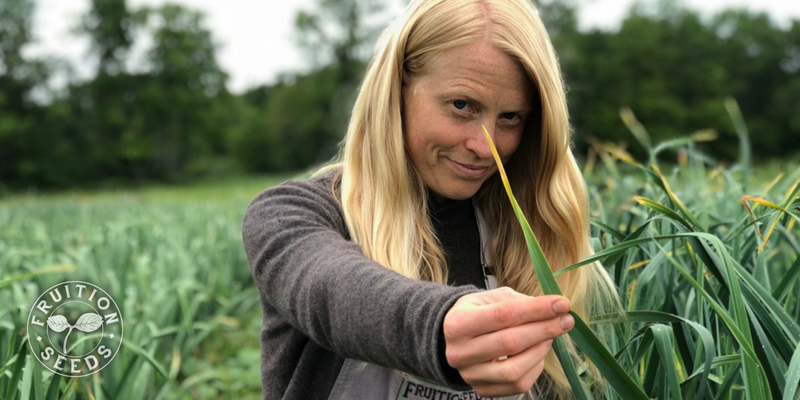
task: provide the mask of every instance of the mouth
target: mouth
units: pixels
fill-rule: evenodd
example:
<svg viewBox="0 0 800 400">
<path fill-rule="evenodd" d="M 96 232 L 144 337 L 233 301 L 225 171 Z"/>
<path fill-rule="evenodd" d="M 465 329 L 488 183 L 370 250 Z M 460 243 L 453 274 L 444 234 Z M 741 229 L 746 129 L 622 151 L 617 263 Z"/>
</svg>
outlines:
<svg viewBox="0 0 800 400">
<path fill-rule="evenodd" d="M 465 175 L 472 177 L 478 177 L 482 175 L 488 171 L 491 165 L 484 165 L 466 164 L 457 162 L 449 158 L 446 158 L 456 170 Z"/>
</svg>

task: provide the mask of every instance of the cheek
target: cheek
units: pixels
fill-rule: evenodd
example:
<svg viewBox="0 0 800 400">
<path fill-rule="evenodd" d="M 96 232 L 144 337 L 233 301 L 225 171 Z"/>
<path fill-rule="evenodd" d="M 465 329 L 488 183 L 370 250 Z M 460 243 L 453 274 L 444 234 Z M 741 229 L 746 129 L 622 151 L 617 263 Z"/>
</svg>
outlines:
<svg viewBox="0 0 800 400">
<path fill-rule="evenodd" d="M 409 113 L 404 123 L 404 140 L 409 155 L 415 163 L 430 162 L 431 154 L 435 153 L 435 148 L 441 146 L 441 136 L 436 129 L 440 129 L 439 122 L 427 110 L 421 109 L 416 109 L 414 113 Z"/>
<path fill-rule="evenodd" d="M 406 146 L 412 157 L 415 158 L 419 151 L 424 145 L 422 142 L 425 135 L 425 116 L 424 109 L 421 104 L 421 99 L 414 93 L 406 90 L 404 91 L 403 124 L 403 133 Z"/>
<path fill-rule="evenodd" d="M 522 129 L 512 132 L 508 132 L 508 134 L 503 136 L 503 140 L 498 143 L 497 146 L 498 152 L 501 157 L 505 159 L 509 158 L 518 148 L 521 142 L 522 136 L 524 132 Z"/>
<path fill-rule="evenodd" d="M 424 162 L 426 150 L 426 142 L 425 138 L 426 134 L 424 130 L 424 125 L 419 123 L 421 121 L 410 119 L 404 125 L 404 139 L 406 148 L 409 156 L 415 165 L 419 166 L 419 164 Z"/>
</svg>

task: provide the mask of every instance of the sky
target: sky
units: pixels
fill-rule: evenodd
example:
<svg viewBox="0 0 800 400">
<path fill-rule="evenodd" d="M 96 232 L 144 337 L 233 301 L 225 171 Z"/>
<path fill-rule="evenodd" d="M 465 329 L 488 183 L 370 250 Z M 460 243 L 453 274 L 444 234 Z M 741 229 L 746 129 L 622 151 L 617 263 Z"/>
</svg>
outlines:
<svg viewBox="0 0 800 400">
<path fill-rule="evenodd" d="M 313 9 L 314 0 L 170 0 L 191 8 L 203 11 L 207 17 L 206 24 L 219 45 L 218 60 L 222 67 L 229 75 L 228 89 L 236 93 L 261 84 L 273 83 L 281 72 L 299 71 L 308 68 L 309 63 L 295 47 L 292 34 L 295 15 L 301 9 Z M 25 51 L 32 56 L 50 55 L 68 60 L 77 67 L 77 76 L 88 77 L 94 68 L 90 62 L 88 41 L 70 33 L 78 16 L 87 12 L 90 0 L 36 0 L 36 12 L 34 18 L 34 35 L 36 42 Z M 793 19 L 800 19 L 800 0 L 682 0 L 685 5 L 706 15 L 710 15 L 724 9 L 733 7 L 768 13 L 779 23 L 786 24 Z M 579 15 L 579 24 L 582 29 L 614 29 L 625 16 L 634 0 L 580 0 Z M 128 7 L 135 8 L 144 5 L 154 6 L 167 2 L 163 0 L 128 0 Z"/>
</svg>

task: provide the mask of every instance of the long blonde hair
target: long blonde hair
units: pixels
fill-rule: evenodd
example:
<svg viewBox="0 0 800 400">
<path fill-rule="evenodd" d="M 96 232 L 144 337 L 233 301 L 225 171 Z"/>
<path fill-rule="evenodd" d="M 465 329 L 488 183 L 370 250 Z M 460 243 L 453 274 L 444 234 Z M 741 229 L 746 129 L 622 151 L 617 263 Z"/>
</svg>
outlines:
<svg viewBox="0 0 800 400">
<path fill-rule="evenodd" d="M 557 59 L 544 26 L 532 5 L 527 0 L 417 0 L 410 4 L 403 15 L 384 31 L 355 103 L 341 155 L 341 199 L 344 216 L 353 240 L 360 245 L 365 256 L 409 278 L 445 283 L 447 279 L 447 264 L 428 217 L 425 184 L 415 171 L 406 153 L 401 113 L 403 80 L 424 74 L 429 61 L 446 50 L 471 43 L 488 35 L 492 43 L 523 66 L 534 84 L 541 113 L 532 113 L 519 147 L 505 165 L 511 185 L 553 269 L 558 270 L 590 256 L 588 201 L 584 182 L 570 150 L 570 128 L 564 88 Z M 488 250 L 494 273 L 500 283 L 528 295 L 541 295 L 522 232 L 517 223 L 499 178 L 497 173 L 483 184 L 476 197 L 491 229 L 491 242 Z M 572 309 L 588 320 L 592 304 L 613 304 L 615 293 L 611 281 L 600 266 L 593 264 L 559 275 L 559 285 L 572 303 Z M 569 397 L 569 385 L 552 351 L 546 361 L 544 378 L 536 385 L 558 397 Z"/>
</svg>

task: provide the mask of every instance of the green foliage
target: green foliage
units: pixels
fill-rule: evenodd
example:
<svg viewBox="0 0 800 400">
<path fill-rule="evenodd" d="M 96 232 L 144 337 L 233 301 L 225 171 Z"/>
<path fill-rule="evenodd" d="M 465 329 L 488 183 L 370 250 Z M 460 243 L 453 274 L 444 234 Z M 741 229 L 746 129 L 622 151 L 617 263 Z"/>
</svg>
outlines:
<svg viewBox="0 0 800 400">
<path fill-rule="evenodd" d="M 256 193 L 284 177 L 180 188 L 150 188 L 135 192 L 104 192 L 88 195 L 79 193 L 40 197 L 20 196 L 0 201 L 0 302 L 5 306 L 0 311 L 0 395 L 4 399 L 100 399 L 260 398 L 259 337 L 261 318 L 258 298 L 241 245 L 241 218 L 246 205 Z M 26 318 L 34 300 L 47 288 L 65 280 L 85 280 L 103 287 L 119 304 L 125 326 L 123 348 L 102 372 L 85 378 L 65 379 L 46 370 L 29 352 L 25 337 Z"/>
<path fill-rule="evenodd" d="M 743 11 L 726 11 L 705 22 L 697 13 L 679 8 L 674 2 L 660 1 L 652 11 L 642 6 L 632 9 L 618 31 L 593 31 L 582 33 L 563 28 L 554 40 L 570 90 L 568 95 L 577 137 L 576 144 L 581 152 L 588 148 L 590 136 L 614 142 L 628 141 L 627 132 L 617 116 L 621 107 L 630 107 L 640 118 L 655 139 L 665 141 L 707 128 L 717 130 L 722 140 L 710 145 L 699 145 L 700 149 L 720 160 L 736 160 L 738 153 L 736 135 L 720 100 L 729 96 L 738 99 L 753 135 L 753 152 L 757 157 L 788 156 L 800 149 L 798 142 L 790 139 L 798 137 L 796 112 L 786 101 L 794 101 L 797 93 L 800 63 L 796 21 L 789 29 L 779 27 L 764 14 L 753 14 Z M 629 150 L 641 159 L 647 152 L 635 146 Z"/>
<path fill-rule="evenodd" d="M 348 85 L 357 85 L 363 72 L 365 60 L 371 56 L 371 50 L 378 35 L 385 23 L 379 16 L 389 1 L 371 0 L 317 0 L 314 12 L 302 10 L 296 16 L 295 25 L 297 32 L 297 43 L 317 67 L 332 65 L 337 68 L 336 83 Z"/>
<path fill-rule="evenodd" d="M 228 77 L 216 60 L 217 44 L 201 13 L 178 5 L 132 8 L 126 0 L 91 0 L 89 11 L 73 24 L 77 33 L 90 40 L 90 59 L 97 62 L 94 76 L 83 81 L 72 78 L 64 89 L 52 90 L 50 77 L 70 76 L 68 64 L 24 56 L 22 50 L 31 40 L 31 20 L 35 2 L 29 0 L 5 0 L 0 6 L 0 191 L 42 187 L 76 187 L 148 181 L 177 181 L 202 176 L 249 172 L 296 170 L 325 162 L 336 154 L 337 144 L 344 135 L 355 94 L 379 30 L 383 28 L 394 0 L 316 0 L 313 8 L 299 12 L 295 21 L 295 41 L 307 53 L 310 68 L 284 74 L 277 82 L 233 96 L 224 88 Z M 657 142 L 677 139 L 707 127 L 716 131 L 720 139 L 713 143 L 696 143 L 696 149 L 722 162 L 738 159 L 738 130 L 731 124 L 721 99 L 737 98 L 750 130 L 753 160 L 790 156 L 800 150 L 800 113 L 795 112 L 800 99 L 800 20 L 780 28 L 765 15 L 731 10 L 706 19 L 671 0 L 643 3 L 633 8 L 617 31 L 578 31 L 576 0 L 544 2 L 538 6 L 559 56 L 566 80 L 577 153 L 585 153 L 594 139 L 624 145 L 631 140 L 618 112 L 625 106 L 633 110 Z M 130 50 L 138 39 L 148 44 L 143 62 L 133 63 Z M 627 150 L 641 161 L 649 155 L 643 147 L 631 146 Z"/>
<path fill-rule="evenodd" d="M 63 187 L 116 179 L 139 180 L 176 180 L 188 175 L 212 173 L 226 150 L 225 134 L 231 121 L 229 110 L 230 97 L 224 86 L 226 76 L 215 60 L 215 45 L 200 13 L 175 5 L 129 13 L 121 1 L 97 0 L 81 28 L 90 34 L 99 60 L 97 76 L 89 81 L 70 84 L 67 95 L 42 106 L 31 105 L 30 120 L 9 119 L 8 130 L 17 135 L 12 142 L 15 156 L 11 158 L 7 177 L 8 183 Z M 148 71 L 135 73 L 124 70 L 125 55 L 133 28 L 149 32 L 157 41 L 148 54 Z"/>
<path fill-rule="evenodd" d="M 99 56 L 99 73 L 116 74 L 124 69 L 125 56 L 132 43 L 132 30 L 134 26 L 134 17 L 127 8 L 125 0 L 92 0 L 90 11 L 84 18 L 80 30 L 87 34 L 91 37 L 94 52 Z"/>
<path fill-rule="evenodd" d="M 618 394 L 626 399 L 648 399 L 641 386 L 630 378 L 601 341 L 597 337 L 578 314 L 570 312 L 575 321 L 574 329 L 569 332 L 569 336 L 578 347 L 600 370 L 604 371 L 603 376 L 610 385 Z M 518 203 L 513 193 L 496 148 L 484 125 L 483 133 L 489 145 L 507 194 L 519 224 L 523 231 L 537 279 L 544 294 L 553 295 L 563 295 L 560 287 L 541 247 L 534 233 Z M 564 336 L 554 339 L 553 348 L 577 399 L 582 400 L 589 400 L 591 395 L 578 376 L 572 356 L 568 349 Z"/>
<path fill-rule="evenodd" d="M 228 136 L 228 149 L 245 171 L 254 172 L 279 171 L 291 171 L 325 163 L 336 155 L 339 143 L 346 132 L 350 111 L 355 100 L 356 89 L 365 69 L 365 61 L 369 56 L 368 52 L 378 34 L 373 17 L 382 11 L 384 4 L 378 1 L 319 0 L 315 12 L 299 11 L 295 23 L 298 44 L 307 54 L 314 68 L 311 72 L 284 75 L 275 85 L 257 87 L 246 92 L 235 101 L 236 120 Z"/>
<path fill-rule="evenodd" d="M 0 68 L 3 76 L 14 75 L 21 68 L 25 66 L 26 62 L 22 54 L 22 48 L 31 41 L 31 31 L 32 15 L 34 7 L 34 3 L 29 0 L 7 0 L 0 4 L 0 19 L 3 23 L 0 26 Z"/>
<path fill-rule="evenodd" d="M 229 149 L 246 171 L 291 171 L 325 163 L 334 156 L 345 133 L 357 86 L 361 79 L 370 50 L 382 25 L 374 22 L 386 5 L 381 1 L 319 0 L 315 12 L 299 11 L 295 23 L 297 43 L 308 55 L 315 69 L 310 72 L 284 75 L 278 83 L 270 87 L 259 87 L 245 93 L 237 104 L 237 123 L 231 131 Z"/>
<path fill-rule="evenodd" d="M 327 67 L 313 73 L 296 77 L 290 84 L 281 84 L 273 87 L 265 104 L 260 107 L 249 102 L 245 110 L 251 112 L 251 119 L 245 119 L 250 125 L 245 127 L 235 139 L 234 145 L 239 159 L 252 171 L 281 171 L 301 169 L 313 164 L 322 164 L 334 156 L 346 128 L 346 122 L 342 117 L 340 106 L 351 108 L 353 92 L 345 90 L 336 83 L 335 75 L 340 72 L 334 67 Z"/>
<path fill-rule="evenodd" d="M 34 168 L 37 160 L 25 156 L 27 134 L 37 119 L 37 110 L 30 98 L 30 94 L 47 76 L 47 69 L 42 60 L 26 58 L 23 53 L 23 48 L 31 42 L 32 37 L 31 28 L 34 6 L 32 0 L 4 0 L 0 5 L 0 161 L 0 182 L 4 182 L 6 177 L 25 173 Z"/>
<path fill-rule="evenodd" d="M 670 175 L 663 175 L 657 166 L 634 165 L 616 149 L 597 147 L 605 169 L 596 172 L 590 163 L 587 168 L 593 214 L 593 236 L 597 237 L 597 255 L 570 268 L 576 268 L 599 259 L 613 278 L 628 312 L 624 319 L 614 316 L 602 317 L 594 322 L 611 328 L 610 347 L 626 370 L 643 384 L 649 396 L 658 398 L 793 399 L 796 383 L 791 359 L 800 342 L 800 305 L 797 281 L 800 276 L 797 241 L 800 200 L 800 165 L 769 172 L 770 178 L 746 182 L 754 173 L 746 162 L 730 169 L 715 164 L 693 150 L 694 142 L 686 141 L 676 147 L 688 157 Z M 664 324 L 672 330 L 661 333 L 660 343 L 651 329 Z M 662 147 L 640 139 L 649 154 Z M 733 114 L 734 125 L 740 125 L 739 115 Z"/>
<path fill-rule="evenodd" d="M 286 75 L 275 85 L 253 89 L 240 96 L 232 96 L 225 88 L 227 76 L 216 61 L 217 46 L 200 13 L 171 3 L 158 8 L 129 9 L 125 0 L 93 0 L 88 14 L 82 18 L 77 31 L 89 37 L 98 63 L 95 77 L 85 82 L 71 81 L 65 92 L 43 105 L 29 102 L 37 76 L 29 70 L 35 63 L 20 58 L 18 49 L 28 41 L 32 2 L 19 0 L 4 3 L 0 19 L 4 59 L 9 66 L 22 65 L 0 77 L 0 155 L 5 157 L 0 169 L 0 179 L 11 188 L 82 186 L 96 182 L 164 180 L 171 181 L 216 174 L 295 170 L 324 162 L 333 157 L 344 134 L 355 91 L 364 69 L 364 50 L 367 42 L 373 42 L 373 26 L 365 22 L 381 10 L 380 2 L 323 1 L 316 13 L 303 12 L 298 18 L 299 41 L 317 54 L 330 53 L 329 59 L 312 72 Z M 153 44 L 146 53 L 146 64 L 131 72 L 127 69 L 133 37 L 151 37 Z"/>
<path fill-rule="evenodd" d="M 180 398 L 188 393 L 195 398 L 258 397 L 258 296 L 250 281 L 239 232 L 242 210 L 257 191 L 282 179 L 250 180 L 185 188 L 155 187 L 133 192 L 11 197 L 0 203 L 0 302 L 8 305 L 0 314 L 0 392 L 12 399 L 29 395 L 33 398 L 89 398 L 90 391 L 95 398 Z M 630 166 L 613 149 L 597 148 L 604 167 L 586 164 L 597 255 L 570 268 L 600 260 L 618 287 L 628 315 L 597 316 L 592 323 L 608 332 L 607 347 L 623 371 L 653 399 L 795 399 L 798 380 L 800 329 L 800 267 L 798 242 L 800 211 L 800 164 L 780 165 L 745 172 L 742 164 L 729 168 L 712 163 L 694 151 L 691 140 L 675 147 L 688 155 L 679 168 Z M 83 279 L 99 284 L 120 300 L 129 346 L 98 376 L 65 381 L 47 371 L 25 351 L 24 321 L 32 302 L 43 289 L 66 279 Z M 627 398 L 610 389 L 605 398 Z M 654 139 L 647 152 L 653 152 L 661 146 Z M 586 369 L 580 364 L 575 366 L 578 374 Z"/>
</svg>

